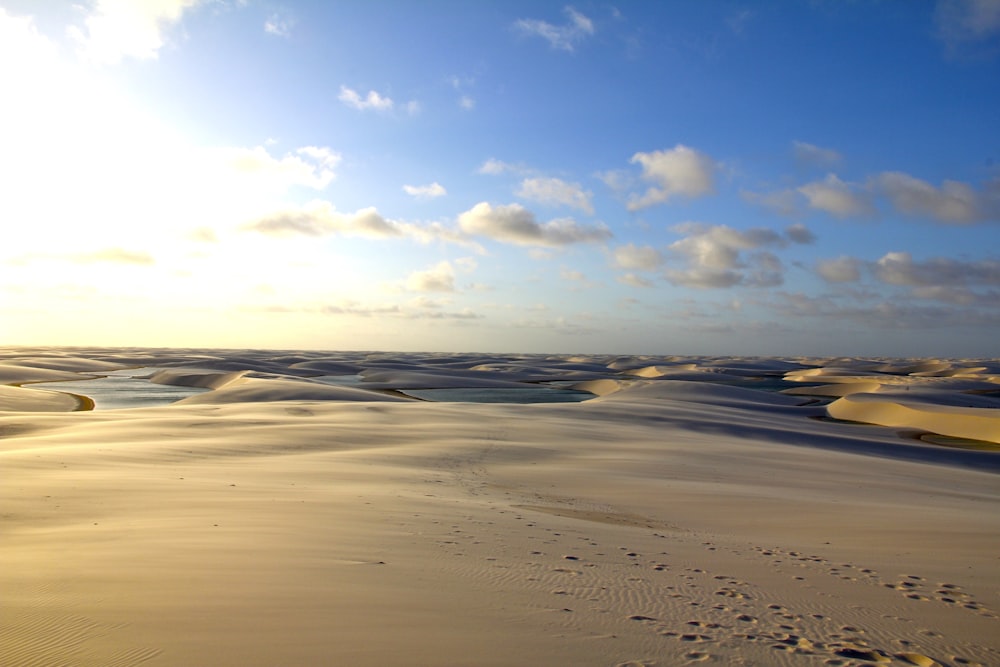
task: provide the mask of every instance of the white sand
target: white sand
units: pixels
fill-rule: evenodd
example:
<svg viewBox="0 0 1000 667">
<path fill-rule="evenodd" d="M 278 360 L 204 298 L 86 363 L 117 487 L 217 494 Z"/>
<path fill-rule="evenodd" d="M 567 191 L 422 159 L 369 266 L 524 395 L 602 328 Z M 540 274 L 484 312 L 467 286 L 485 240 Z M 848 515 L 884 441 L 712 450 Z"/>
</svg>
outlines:
<svg viewBox="0 0 1000 667">
<path fill-rule="evenodd" d="M 953 430 L 948 423 L 995 423 L 996 361 L 789 360 L 568 358 L 306 353 L 74 350 L 33 351 L 0 350 L 0 367 L 21 365 L 98 373 L 118 366 L 175 366 L 157 380 L 215 389 L 172 406 L 103 411 L 52 411 L 52 399 L 29 401 L 16 386 L 0 388 L 0 527 L 0 665 L 675 665 L 693 663 L 736 665 L 1000 665 L 1000 452 L 979 441 L 946 448 L 914 439 L 917 432 Z M 395 382 L 454 386 L 476 366 L 499 385 L 536 375 L 606 374 L 591 387 L 602 396 L 583 403 L 520 405 L 423 402 L 397 399 L 381 390 Z M 802 382 L 870 384 L 864 391 L 813 398 L 733 386 L 770 370 L 775 378 L 790 370 L 818 370 Z M 894 427 L 823 421 L 842 401 L 880 415 L 918 393 Z M 301 374 L 371 368 L 380 391 L 319 385 Z M 963 394 L 955 382 L 962 374 L 980 393 Z M 690 382 L 693 373 L 712 375 L 711 382 Z M 968 396 L 978 407 L 955 405 Z"/>
</svg>

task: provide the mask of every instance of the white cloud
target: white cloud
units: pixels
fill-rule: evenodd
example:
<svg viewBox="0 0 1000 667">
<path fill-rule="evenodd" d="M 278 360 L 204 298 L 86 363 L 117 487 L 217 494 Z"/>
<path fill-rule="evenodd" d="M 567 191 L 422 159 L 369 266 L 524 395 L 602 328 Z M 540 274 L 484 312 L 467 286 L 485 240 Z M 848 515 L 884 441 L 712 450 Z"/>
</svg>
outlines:
<svg viewBox="0 0 1000 667">
<path fill-rule="evenodd" d="M 590 215 L 595 213 L 591 202 L 592 192 L 583 190 L 579 183 L 569 183 L 557 178 L 530 178 L 522 181 L 521 185 L 516 194 L 520 197 L 548 205 L 563 205 L 580 210 Z"/>
<path fill-rule="evenodd" d="M 648 271 L 654 270 L 662 266 L 664 259 L 662 253 L 650 246 L 638 246 L 631 243 L 620 246 L 613 251 L 613 261 L 615 267 L 625 269 L 634 269 Z"/>
<path fill-rule="evenodd" d="M 617 277 L 616 280 L 620 283 L 634 287 L 651 288 L 655 285 L 647 279 L 632 273 L 627 273 Z"/>
<path fill-rule="evenodd" d="M 596 173 L 595 176 L 616 193 L 621 193 L 635 186 L 635 179 L 632 174 L 624 170 L 610 170 Z"/>
<path fill-rule="evenodd" d="M 970 223 L 1000 220 L 1000 194 L 995 186 L 981 192 L 962 182 L 945 180 L 939 188 L 927 182 L 901 172 L 883 172 L 872 179 L 872 187 L 888 197 L 894 208 L 901 213 L 931 218 L 945 223 Z"/>
<path fill-rule="evenodd" d="M 461 108 L 465 110 L 472 110 L 475 106 L 476 102 L 473 98 L 467 95 L 462 95 L 459 99 L 458 103 Z"/>
<path fill-rule="evenodd" d="M 863 263 L 854 257 L 842 256 L 837 258 L 818 261 L 816 265 L 816 271 L 818 275 L 826 281 L 832 283 L 838 283 L 857 282 L 861 277 L 861 268 Z"/>
<path fill-rule="evenodd" d="M 583 226 L 570 219 L 559 219 L 544 223 L 537 222 L 533 213 L 517 204 L 493 206 L 486 202 L 481 202 L 459 216 L 459 224 L 462 231 L 518 245 L 541 246 L 548 246 L 552 247 L 584 242 L 598 242 L 611 238 L 611 232 L 604 226 Z"/>
<path fill-rule="evenodd" d="M 406 281 L 405 285 L 407 290 L 418 292 L 455 292 L 455 273 L 453 267 L 448 261 L 443 261 L 432 267 L 425 270 L 412 273 Z"/>
<path fill-rule="evenodd" d="M 840 218 L 855 216 L 863 216 L 873 214 L 875 210 L 868 195 L 857 191 L 855 186 L 840 179 L 835 175 L 831 173 L 822 181 L 816 181 L 802 186 L 797 189 L 807 200 L 810 207 L 815 209 L 824 211 Z"/>
<path fill-rule="evenodd" d="M 569 19 L 566 24 L 557 26 L 542 20 L 532 19 L 522 19 L 515 22 L 515 27 L 526 34 L 538 36 L 548 41 L 552 48 L 572 52 L 577 44 L 588 36 L 593 35 L 595 31 L 593 23 L 589 18 L 568 5 L 564 10 Z"/>
<path fill-rule="evenodd" d="M 291 36 L 291 31 L 295 24 L 294 19 L 288 16 L 277 14 L 271 14 L 265 22 L 264 27 L 265 32 L 277 36 L 286 38 Z"/>
<path fill-rule="evenodd" d="M 629 210 L 636 210 L 668 201 L 671 197 L 680 196 L 693 198 L 712 193 L 714 189 L 714 173 L 716 166 L 713 160 L 703 153 L 678 143 L 673 149 L 656 151 L 649 153 L 636 153 L 629 162 L 638 164 L 642 165 L 642 178 L 655 184 L 642 195 L 633 195 L 630 199 L 628 205 Z"/>
<path fill-rule="evenodd" d="M 338 212 L 332 204 L 326 201 L 317 200 L 303 206 L 288 207 L 256 218 L 241 227 L 245 231 L 250 231 L 276 237 L 305 236 L 319 237 L 337 234 L 375 239 L 409 238 L 423 244 L 433 241 L 443 241 L 469 247 L 475 251 L 482 252 L 482 248 L 459 232 L 434 223 L 423 225 L 387 219 L 377 212 L 374 207 L 363 208 L 353 213 Z"/>
<path fill-rule="evenodd" d="M 395 104 L 391 98 L 382 96 L 378 92 L 371 90 L 363 98 L 358 92 L 343 85 L 341 85 L 338 99 L 347 106 L 363 111 L 367 110 L 382 111 L 390 111 Z"/>
<path fill-rule="evenodd" d="M 680 268 L 674 268 L 672 262 L 666 273 L 667 278 L 672 284 L 703 288 L 721 288 L 739 285 L 762 287 L 780 285 L 783 281 L 783 267 L 778 257 L 760 249 L 768 246 L 784 247 L 788 241 L 775 231 L 764 228 L 754 228 L 742 231 L 723 225 L 710 226 L 697 223 L 683 223 L 672 228 L 676 233 L 688 235 L 670 245 L 669 250 L 678 261 Z M 757 250 L 753 253 L 743 254 L 747 250 Z"/>
<path fill-rule="evenodd" d="M 180 21 L 183 13 L 204 0 L 144 0 L 140 2 L 133 0 L 96 0 L 91 11 L 84 20 L 84 29 L 74 26 L 67 31 L 79 43 L 81 54 L 85 59 L 102 64 L 116 64 L 125 58 L 154 59 L 164 44 L 164 33 L 169 26 Z"/>
<path fill-rule="evenodd" d="M 437 182 L 430 183 L 432 184 L 422 186 L 404 185 L 403 190 L 408 194 L 415 197 L 423 199 L 428 199 L 440 197 L 447 194 L 446 189 Z"/>
<path fill-rule="evenodd" d="M 923 262 L 914 261 L 909 252 L 889 252 L 876 262 L 873 268 L 876 277 L 881 281 L 893 285 L 923 287 L 951 287 L 975 285 L 1000 285 L 1000 261 L 986 260 L 966 262 L 945 258 L 932 258 Z"/>
<path fill-rule="evenodd" d="M 786 237 L 794 243 L 803 244 L 810 244 L 816 241 L 816 235 L 803 224 L 793 224 L 786 228 L 785 233 Z"/>
<path fill-rule="evenodd" d="M 801 163 L 807 165 L 823 167 L 830 167 L 842 162 L 842 155 L 838 152 L 832 149 L 824 148 L 808 143 L 799 141 L 793 141 L 793 154 L 796 160 Z"/>
<path fill-rule="evenodd" d="M 297 149 L 296 155 L 289 154 L 279 158 L 272 156 L 266 148 L 259 146 L 252 148 L 225 148 L 212 150 L 217 159 L 230 171 L 261 185 L 283 191 L 293 186 L 304 186 L 316 189 L 324 189 L 336 176 L 334 170 L 341 160 L 341 155 L 325 147 L 308 146 Z"/>
<path fill-rule="evenodd" d="M 494 158 L 489 158 L 477 169 L 477 173 L 489 175 L 499 175 L 508 172 L 520 172 L 524 170 L 520 167 Z"/>
</svg>

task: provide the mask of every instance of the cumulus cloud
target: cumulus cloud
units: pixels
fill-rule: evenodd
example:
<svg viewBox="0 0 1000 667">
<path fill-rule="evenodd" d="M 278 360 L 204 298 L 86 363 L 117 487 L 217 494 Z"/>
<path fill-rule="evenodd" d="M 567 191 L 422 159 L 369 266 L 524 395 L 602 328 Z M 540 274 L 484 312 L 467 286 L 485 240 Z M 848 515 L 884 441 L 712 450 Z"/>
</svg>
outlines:
<svg viewBox="0 0 1000 667">
<path fill-rule="evenodd" d="M 650 246 L 639 246 L 629 243 L 615 249 L 612 253 L 614 266 L 618 268 L 648 271 L 656 270 L 663 265 L 664 258 L 661 252 Z"/>
<path fill-rule="evenodd" d="M 339 97 L 338 98 L 343 104 L 361 111 L 371 110 L 378 111 L 390 111 L 395 104 L 391 98 L 380 95 L 377 91 L 371 90 L 363 97 L 356 91 L 341 84 Z"/>
<path fill-rule="evenodd" d="M 762 249 L 766 247 L 784 247 L 788 242 L 783 236 L 773 230 L 765 228 L 753 228 L 746 230 L 738 230 L 725 225 L 710 226 L 699 223 L 683 223 L 672 228 L 672 231 L 686 236 L 670 245 L 669 249 L 679 268 L 674 267 L 672 262 L 666 272 L 667 280 L 676 285 L 704 288 L 722 288 L 740 285 L 755 287 L 768 287 L 782 284 L 784 269 L 780 260 L 775 254 Z"/>
<path fill-rule="evenodd" d="M 569 6 L 563 9 L 569 19 L 564 25 L 554 25 L 542 20 L 532 19 L 519 19 L 514 26 L 523 33 L 529 35 L 537 36 L 547 40 L 552 48 L 572 52 L 578 43 L 596 32 L 593 23 L 588 17 Z"/>
<path fill-rule="evenodd" d="M 824 180 L 809 183 L 798 188 L 798 192 L 805 196 L 811 208 L 821 210 L 841 218 L 847 217 L 871 215 L 875 210 L 868 194 L 860 191 L 853 185 L 839 179 L 836 175 L 831 173 Z"/>
<path fill-rule="evenodd" d="M 861 277 L 861 268 L 863 264 L 859 259 L 846 256 L 842 256 L 837 258 L 817 261 L 816 270 L 817 274 L 827 282 L 838 283 L 857 282 Z"/>
<path fill-rule="evenodd" d="M 409 238 L 423 244 L 437 240 L 470 247 L 480 253 L 482 248 L 461 233 L 434 223 L 423 225 L 386 219 L 373 207 L 364 208 L 352 213 L 338 212 L 330 202 L 318 200 L 302 206 L 288 207 L 257 218 L 244 225 L 241 229 L 276 237 L 303 236 L 318 237 L 339 234 L 375 239 Z"/>
<path fill-rule="evenodd" d="M 399 224 L 385 219 L 374 207 L 361 209 L 354 213 L 343 213 L 335 210 L 331 203 L 324 201 L 314 201 L 302 207 L 291 207 L 262 217 L 244 226 L 245 230 L 276 236 L 302 235 L 315 237 L 338 233 L 374 238 L 383 238 L 401 236 L 403 232 Z"/>
<path fill-rule="evenodd" d="M 901 172 L 883 172 L 871 180 L 872 187 L 888 198 L 896 210 L 902 213 L 929 218 L 948 223 L 971 223 L 1000 220 L 1000 188 L 994 184 L 982 191 L 977 191 L 967 184 L 957 181 L 945 180 L 940 187 Z"/>
<path fill-rule="evenodd" d="M 800 244 L 810 244 L 816 241 L 816 235 L 803 224 L 793 224 L 786 228 L 785 233 L 786 237 L 792 242 Z"/>
<path fill-rule="evenodd" d="M 649 280 L 633 273 L 627 273 L 617 277 L 616 280 L 620 283 L 634 287 L 651 288 L 655 285 Z"/>
<path fill-rule="evenodd" d="M 590 215 L 595 213 L 591 202 L 592 192 L 583 190 L 579 183 L 569 183 L 557 178 L 530 178 L 522 181 L 517 196 L 544 204 L 551 205 L 562 205 L 580 210 Z"/>
<path fill-rule="evenodd" d="M 1000 313 L 970 308 L 961 308 L 953 306 L 930 306 L 915 304 L 911 301 L 879 301 L 871 303 L 842 303 L 829 295 L 809 296 L 799 293 L 782 293 L 772 307 L 781 315 L 796 317 L 820 317 L 836 323 L 855 323 L 865 328 L 875 327 L 893 330 L 928 330 L 969 326 L 1000 326 Z"/>
<path fill-rule="evenodd" d="M 841 154 L 833 149 L 823 148 L 809 143 L 798 141 L 793 141 L 793 154 L 797 162 L 804 165 L 824 167 L 831 167 L 841 162 L 842 158 Z"/>
<path fill-rule="evenodd" d="M 430 183 L 432 184 L 422 186 L 404 185 L 403 190 L 408 194 L 415 197 L 423 199 L 428 199 L 440 197 L 447 194 L 446 189 L 437 182 Z"/>
<path fill-rule="evenodd" d="M 293 154 L 288 154 L 279 158 L 271 155 L 266 148 L 259 146 L 252 148 L 234 148 L 214 149 L 214 154 L 230 170 L 239 175 L 253 179 L 261 185 L 281 190 L 294 186 L 304 186 L 316 189 L 324 189 L 336 176 L 334 169 L 342 159 L 340 155 L 325 147 L 308 146 L 300 148 Z"/>
<path fill-rule="evenodd" d="M 147 2 L 136 2 L 132 0 L 97 0 L 85 18 L 83 28 L 73 26 L 67 31 L 78 42 L 81 54 L 86 59 L 101 64 L 116 64 L 125 58 L 146 59 L 155 59 L 164 44 L 164 34 L 171 25 L 179 22 L 184 12 L 205 0 L 159 0 Z"/>
<path fill-rule="evenodd" d="M 949 287 L 975 285 L 1000 285 L 1000 261 L 986 260 L 967 262 L 946 258 L 932 258 L 923 262 L 915 261 L 909 252 L 889 252 L 876 262 L 873 268 L 876 278 L 883 282 L 894 285 L 922 287 Z"/>
<path fill-rule="evenodd" d="M 443 261 L 432 267 L 425 270 L 412 273 L 407 279 L 405 285 L 407 290 L 418 292 L 455 292 L 455 273 L 451 264 L 447 261 Z"/>
<path fill-rule="evenodd" d="M 634 194 L 629 198 L 628 210 L 636 210 L 667 202 L 670 198 L 678 196 L 693 198 L 702 196 L 714 192 L 714 173 L 716 166 L 713 160 L 705 154 L 683 145 L 679 144 L 672 149 L 655 151 L 648 153 L 638 152 L 630 159 L 631 163 L 642 165 L 642 179 L 654 183 L 643 195 Z"/>
<path fill-rule="evenodd" d="M 578 243 L 603 241 L 611 237 L 611 233 L 604 225 L 592 226 L 580 225 L 571 219 L 559 219 L 544 223 L 539 223 L 532 212 L 517 204 L 493 206 L 486 202 L 481 202 L 459 216 L 459 226 L 463 232 L 487 237 L 503 242 L 531 246 L 561 246 Z"/>
</svg>

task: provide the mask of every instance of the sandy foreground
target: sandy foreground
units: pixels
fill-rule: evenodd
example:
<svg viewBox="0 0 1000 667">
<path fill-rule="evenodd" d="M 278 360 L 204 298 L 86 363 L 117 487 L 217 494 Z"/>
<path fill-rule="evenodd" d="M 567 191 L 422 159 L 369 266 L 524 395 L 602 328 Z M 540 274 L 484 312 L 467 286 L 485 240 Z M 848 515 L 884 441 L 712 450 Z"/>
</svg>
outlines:
<svg viewBox="0 0 1000 667">
<path fill-rule="evenodd" d="M 783 359 L 338 353 L 270 351 L 0 348 L 0 666 L 580 665 L 1000 665 L 1000 360 Z M 95 410 L 82 390 L 61 394 L 59 382 L 94 378 L 126 368 L 143 369 L 149 383 L 207 390 L 166 406 Z M 584 402 L 520 404 L 420 401 L 405 391 L 441 388 L 513 389 L 572 386 L 595 394 Z"/>
</svg>

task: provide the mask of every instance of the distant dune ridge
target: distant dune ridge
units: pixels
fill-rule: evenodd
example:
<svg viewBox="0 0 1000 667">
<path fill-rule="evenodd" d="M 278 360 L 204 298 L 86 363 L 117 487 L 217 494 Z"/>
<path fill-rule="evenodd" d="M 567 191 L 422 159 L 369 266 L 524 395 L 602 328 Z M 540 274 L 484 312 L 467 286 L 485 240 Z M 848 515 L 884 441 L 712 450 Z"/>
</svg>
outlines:
<svg viewBox="0 0 1000 667">
<path fill-rule="evenodd" d="M 183 350 L 0 348 L 0 665 L 608 665 L 1000 665 L 1000 359 L 920 360 Z M 593 398 L 576 403 L 429 402 L 406 393 L 429 389 L 509 390 L 588 391 Z M 96 379 L 110 373 L 150 388 L 150 406 L 105 410 Z M 184 398 L 162 398 L 156 387 L 190 387 Z"/>
</svg>

